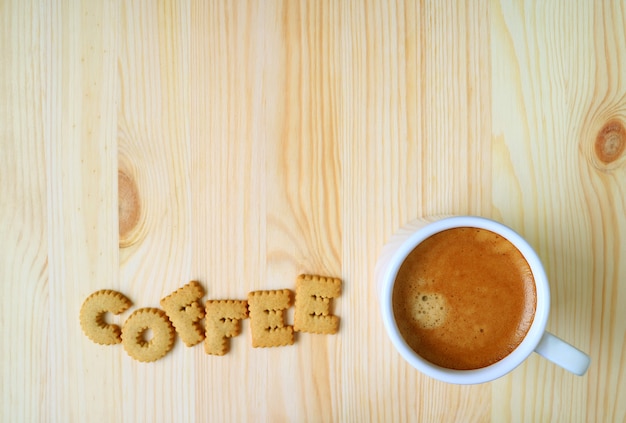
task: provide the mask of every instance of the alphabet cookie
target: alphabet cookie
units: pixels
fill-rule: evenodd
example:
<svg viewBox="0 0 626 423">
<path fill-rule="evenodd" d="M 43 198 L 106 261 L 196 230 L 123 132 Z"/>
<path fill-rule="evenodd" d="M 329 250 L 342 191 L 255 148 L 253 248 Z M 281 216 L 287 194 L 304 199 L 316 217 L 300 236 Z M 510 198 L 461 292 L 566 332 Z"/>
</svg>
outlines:
<svg viewBox="0 0 626 423">
<path fill-rule="evenodd" d="M 205 334 L 200 322 L 204 315 L 204 310 L 199 301 L 204 295 L 204 291 L 200 284 L 196 281 L 192 281 L 161 300 L 160 304 L 163 308 L 186 346 L 190 347 L 199 343 L 204 339 Z"/>
<path fill-rule="evenodd" d="M 290 345 L 294 344 L 293 326 L 285 325 L 285 311 L 291 306 L 291 290 L 283 289 L 285 290 L 260 291 L 250 292 L 248 295 L 248 302 L 250 319 L 252 342 L 252 347 L 272 347 Z"/>
<path fill-rule="evenodd" d="M 116 291 L 110 290 L 100 290 L 90 295 L 84 302 L 80 311 L 80 324 L 82 329 L 86 336 L 94 342 L 103 345 L 111 345 L 121 343 L 121 328 L 117 325 L 109 324 L 104 321 L 104 315 L 108 312 L 117 315 L 127 310 L 132 304 L 130 300 L 122 294 Z"/>
<path fill-rule="evenodd" d="M 206 337 L 204 343 L 204 349 L 207 354 L 218 355 L 223 355 L 227 353 L 229 349 L 229 338 L 239 335 L 241 331 L 241 320 L 248 318 L 248 311 L 247 302 L 242 300 L 210 300 L 205 303 L 206 309 Z"/>
<path fill-rule="evenodd" d="M 131 357 L 139 361 L 146 362 L 150 362 L 158 360 L 170 351 L 173 346 L 175 335 L 175 331 L 165 312 L 157 308 L 141 308 L 132 313 L 123 325 L 121 338 L 124 348 Z M 149 328 L 152 332 L 152 337 L 146 340 L 146 333 Z"/>
<path fill-rule="evenodd" d="M 330 312 L 331 300 L 341 295 L 341 280 L 337 278 L 327 277 L 312 275 L 300 275 L 296 282 L 296 292 L 294 322 L 294 330 L 300 332 L 306 332 L 322 334 L 333 334 L 337 333 L 339 325 L 339 318 Z"/>
</svg>

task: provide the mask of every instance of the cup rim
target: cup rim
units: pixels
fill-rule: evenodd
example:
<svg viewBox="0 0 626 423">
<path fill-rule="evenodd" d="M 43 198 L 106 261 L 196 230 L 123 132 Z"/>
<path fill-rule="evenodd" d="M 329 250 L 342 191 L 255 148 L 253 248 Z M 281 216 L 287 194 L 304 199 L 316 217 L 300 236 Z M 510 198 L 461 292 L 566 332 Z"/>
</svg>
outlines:
<svg viewBox="0 0 626 423">
<path fill-rule="evenodd" d="M 514 370 L 535 350 L 545 331 L 550 307 L 550 292 L 547 277 L 541 261 L 535 251 L 525 239 L 510 227 L 494 220 L 476 216 L 453 216 L 432 222 L 413 232 L 402 242 L 389 259 L 382 275 L 380 298 L 383 321 L 389 337 L 396 348 L 406 361 L 419 371 L 441 381 L 459 384 L 474 384 L 492 381 Z M 448 369 L 432 363 L 421 357 L 410 348 L 400 333 L 394 317 L 392 299 L 393 288 L 399 268 L 411 251 L 419 244 L 429 237 L 445 230 L 460 227 L 469 227 L 489 230 L 503 236 L 520 251 L 530 266 L 535 283 L 537 298 L 536 311 L 531 326 L 522 342 L 508 355 L 501 360 L 484 368 L 465 370 Z"/>
</svg>

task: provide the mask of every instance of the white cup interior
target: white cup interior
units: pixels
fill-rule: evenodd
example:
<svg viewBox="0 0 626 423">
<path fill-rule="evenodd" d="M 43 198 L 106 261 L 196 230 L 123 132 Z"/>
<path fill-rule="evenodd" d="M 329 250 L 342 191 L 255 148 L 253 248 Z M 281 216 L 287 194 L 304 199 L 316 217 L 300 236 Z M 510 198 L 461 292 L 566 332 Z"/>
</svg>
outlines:
<svg viewBox="0 0 626 423">
<path fill-rule="evenodd" d="M 391 341 L 404 359 L 421 372 L 442 381 L 459 384 L 472 384 L 488 382 L 507 374 L 521 364 L 536 348 L 544 333 L 550 308 L 550 293 L 546 275 L 542 263 L 532 247 L 517 233 L 501 223 L 485 218 L 473 216 L 456 216 L 439 220 L 410 233 L 385 256 L 381 256 L 379 279 L 379 290 L 381 310 L 384 324 Z M 535 316 L 527 335 L 517 348 L 502 360 L 484 368 L 469 370 L 458 370 L 441 367 L 426 360 L 413 351 L 402 337 L 395 321 L 392 300 L 393 287 L 400 267 L 408 255 L 416 246 L 429 237 L 439 232 L 458 227 L 470 227 L 484 229 L 494 232 L 506 238 L 523 254 L 532 271 L 536 287 L 537 303 Z"/>
</svg>

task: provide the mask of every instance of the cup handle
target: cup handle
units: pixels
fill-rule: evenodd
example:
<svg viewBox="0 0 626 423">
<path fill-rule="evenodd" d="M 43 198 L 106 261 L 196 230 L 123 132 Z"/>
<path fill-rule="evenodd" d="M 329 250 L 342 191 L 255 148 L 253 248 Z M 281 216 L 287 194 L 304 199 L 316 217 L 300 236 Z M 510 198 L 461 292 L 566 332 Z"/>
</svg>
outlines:
<svg viewBox="0 0 626 423">
<path fill-rule="evenodd" d="M 590 363 L 590 357 L 586 354 L 564 341 L 552 334 L 546 331 L 535 350 L 535 352 L 547 359 L 572 373 L 580 376 L 584 375 L 588 368 Z"/>
</svg>

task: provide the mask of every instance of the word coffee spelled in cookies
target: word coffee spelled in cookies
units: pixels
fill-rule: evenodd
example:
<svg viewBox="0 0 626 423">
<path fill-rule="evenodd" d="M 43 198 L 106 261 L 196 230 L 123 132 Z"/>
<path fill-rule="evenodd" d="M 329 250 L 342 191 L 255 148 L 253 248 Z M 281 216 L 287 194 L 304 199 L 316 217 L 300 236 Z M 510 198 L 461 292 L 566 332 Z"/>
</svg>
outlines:
<svg viewBox="0 0 626 423">
<path fill-rule="evenodd" d="M 132 302 L 121 293 L 111 290 L 100 290 L 90 295 L 83 303 L 80 313 L 80 323 L 85 335 L 95 343 L 109 345 L 122 343 L 126 352 L 134 359 L 144 362 L 157 361 L 173 348 L 176 332 L 188 348 L 203 341 L 205 353 L 212 355 L 224 355 L 230 350 L 230 339 L 241 333 L 241 321 L 250 319 L 252 347 L 274 347 L 294 344 L 294 332 L 304 332 L 320 334 L 336 334 L 339 327 L 339 317 L 331 313 L 332 299 L 339 297 L 341 293 L 341 279 L 311 275 L 300 275 L 297 280 L 294 302 L 292 291 L 287 289 L 249 292 L 247 300 L 209 300 L 202 306 L 201 300 L 205 293 L 198 281 L 192 281 L 159 301 L 162 308 L 141 308 L 132 313 L 121 327 L 105 322 L 106 313 L 118 315 L 130 308 Z M 286 311 L 295 303 L 293 326 L 286 323 Z"/>
</svg>

